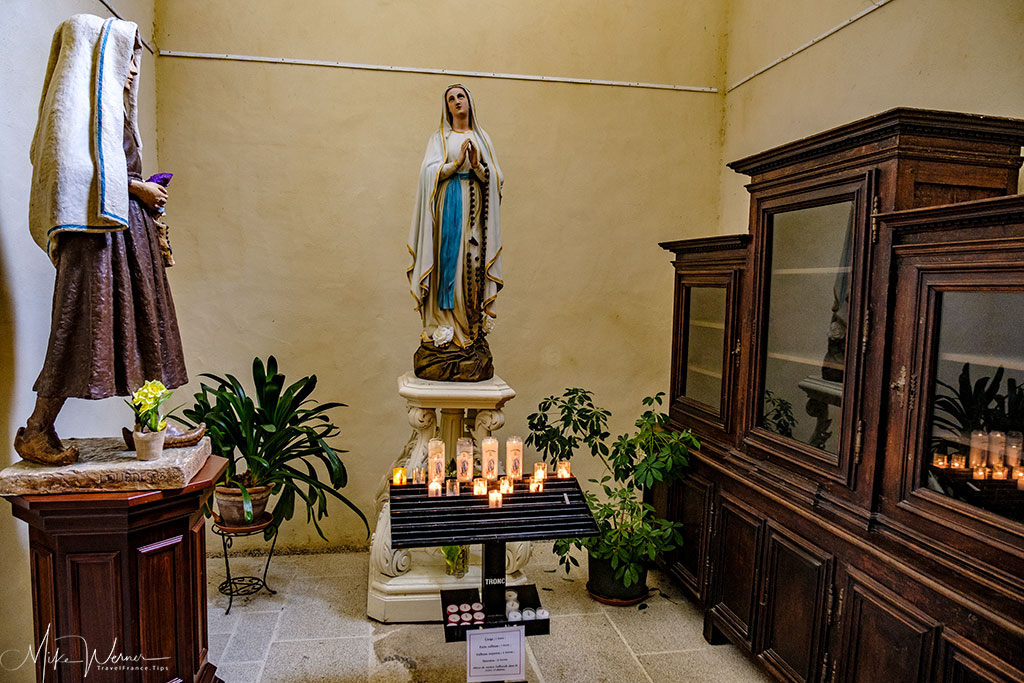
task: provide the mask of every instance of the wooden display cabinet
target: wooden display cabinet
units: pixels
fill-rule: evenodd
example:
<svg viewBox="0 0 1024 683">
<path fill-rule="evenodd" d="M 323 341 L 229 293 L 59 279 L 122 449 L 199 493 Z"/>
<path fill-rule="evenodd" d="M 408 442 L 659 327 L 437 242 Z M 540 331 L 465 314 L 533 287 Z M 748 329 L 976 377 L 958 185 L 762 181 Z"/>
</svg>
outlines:
<svg viewBox="0 0 1024 683">
<path fill-rule="evenodd" d="M 1024 681 L 1024 490 L 1012 480 L 977 480 L 962 471 L 933 465 L 954 453 L 969 457 L 972 426 L 993 443 L 987 452 L 1019 457 L 1024 421 L 1024 353 L 1017 339 L 1024 315 L 1024 198 L 1016 196 L 1024 120 L 897 108 L 730 164 L 732 169 L 751 176 L 749 234 L 663 243 L 674 255 L 675 289 L 670 415 L 673 427 L 691 429 L 702 443 L 687 481 L 649 496 L 661 513 L 687 524 L 685 547 L 665 558 L 668 567 L 705 609 L 705 637 L 713 643 L 728 639 L 758 659 L 779 680 L 822 683 L 842 681 Z M 983 407 L 956 391 L 963 381 L 974 389 L 982 376 Z M 960 379 L 967 363 L 976 374 Z"/>
</svg>

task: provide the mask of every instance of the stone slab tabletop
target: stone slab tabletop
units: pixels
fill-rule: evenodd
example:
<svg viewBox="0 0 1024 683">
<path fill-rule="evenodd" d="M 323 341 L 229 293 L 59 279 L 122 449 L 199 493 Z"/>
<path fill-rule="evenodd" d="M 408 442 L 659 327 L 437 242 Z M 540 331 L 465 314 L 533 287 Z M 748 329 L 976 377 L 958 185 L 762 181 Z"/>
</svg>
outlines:
<svg viewBox="0 0 1024 683">
<path fill-rule="evenodd" d="M 22 460 L 0 471 L 0 495 L 24 495 L 89 492 L 139 491 L 183 488 L 203 466 L 211 453 L 210 437 L 204 437 L 199 443 L 192 447 L 165 449 L 156 460 L 144 461 L 136 459 L 135 451 L 126 450 L 123 440 L 116 438 L 63 439 L 65 445 L 76 445 L 79 449 L 79 460 L 71 465 L 57 467 L 38 464 Z"/>
</svg>

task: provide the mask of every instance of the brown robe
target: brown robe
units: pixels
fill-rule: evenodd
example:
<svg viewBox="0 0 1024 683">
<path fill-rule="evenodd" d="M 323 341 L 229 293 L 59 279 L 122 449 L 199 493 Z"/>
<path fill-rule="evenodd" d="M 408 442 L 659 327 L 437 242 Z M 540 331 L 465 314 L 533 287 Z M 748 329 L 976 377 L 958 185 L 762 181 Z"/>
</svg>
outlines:
<svg viewBox="0 0 1024 683">
<path fill-rule="evenodd" d="M 57 248 L 58 260 L 52 312 L 51 331 L 43 368 L 33 388 L 39 396 L 99 399 L 116 395 L 127 396 L 146 381 L 156 379 L 172 389 L 188 382 L 174 307 L 160 251 L 155 222 L 139 199 L 130 195 L 129 228 L 101 233 L 64 233 L 59 236 Z M 129 124 L 125 121 L 124 144 L 129 179 L 141 180 L 141 157 Z"/>
</svg>

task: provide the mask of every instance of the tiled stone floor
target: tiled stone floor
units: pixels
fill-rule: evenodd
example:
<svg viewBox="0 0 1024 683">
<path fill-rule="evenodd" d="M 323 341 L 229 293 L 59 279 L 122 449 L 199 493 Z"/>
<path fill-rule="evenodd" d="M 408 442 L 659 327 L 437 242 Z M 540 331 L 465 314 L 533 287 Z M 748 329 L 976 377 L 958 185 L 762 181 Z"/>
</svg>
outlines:
<svg viewBox="0 0 1024 683">
<path fill-rule="evenodd" d="M 215 589 L 225 576 L 222 557 L 208 559 L 210 658 L 217 666 L 217 674 L 227 683 L 461 683 L 465 681 L 465 644 L 443 642 L 440 624 L 381 624 L 365 617 L 368 553 L 274 556 L 267 582 L 278 594 L 263 593 L 235 599 L 230 615 L 223 614 L 228 600 Z M 551 635 L 527 639 L 528 682 L 533 683 L 724 683 L 761 682 L 770 680 L 732 645 L 709 646 L 701 635 L 701 613 L 664 576 L 653 571 L 648 584 L 657 589 L 642 606 L 615 608 L 596 603 L 585 593 L 586 570 L 576 569 L 567 578 L 546 544 L 535 544 L 533 558 L 525 571 L 552 615 Z M 232 574 L 260 574 L 265 558 L 232 557 Z"/>
</svg>

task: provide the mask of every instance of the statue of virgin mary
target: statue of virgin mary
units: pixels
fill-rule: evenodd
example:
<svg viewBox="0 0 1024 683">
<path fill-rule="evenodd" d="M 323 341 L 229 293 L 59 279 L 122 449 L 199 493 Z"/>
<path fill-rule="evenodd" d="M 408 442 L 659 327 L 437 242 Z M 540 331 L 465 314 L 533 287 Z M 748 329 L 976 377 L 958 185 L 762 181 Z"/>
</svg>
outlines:
<svg viewBox="0 0 1024 683">
<path fill-rule="evenodd" d="M 421 343 L 414 356 L 415 376 L 428 380 L 477 381 L 491 378 L 495 372 L 486 336 L 493 326 L 495 298 L 502 287 L 500 201 L 503 178 L 490 137 L 479 124 L 469 89 L 457 84 L 445 89 L 440 126 L 429 140 L 420 171 L 416 205 L 408 243 L 411 261 L 408 271 L 410 288 L 422 321 Z"/>
</svg>

